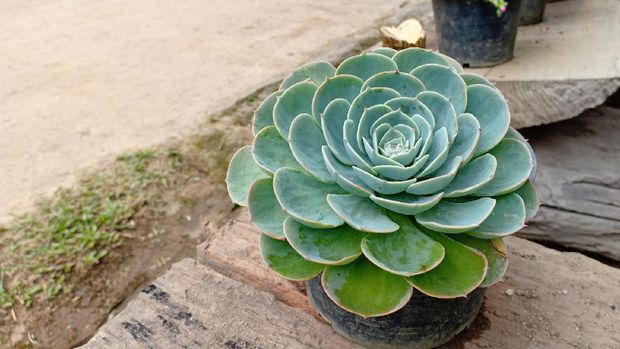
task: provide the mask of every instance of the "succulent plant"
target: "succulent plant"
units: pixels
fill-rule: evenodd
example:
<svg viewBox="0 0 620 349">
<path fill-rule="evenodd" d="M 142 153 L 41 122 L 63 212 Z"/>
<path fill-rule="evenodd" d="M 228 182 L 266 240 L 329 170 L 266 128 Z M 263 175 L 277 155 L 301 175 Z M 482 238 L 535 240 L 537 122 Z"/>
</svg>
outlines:
<svg viewBox="0 0 620 349">
<path fill-rule="evenodd" d="M 523 137 L 509 126 L 510 116 L 506 100 L 493 84 L 482 77 L 464 72 L 454 59 L 419 47 L 398 51 L 380 48 L 345 60 L 336 68 L 325 62 L 307 64 L 294 71 L 255 111 L 253 125 L 254 143 L 241 149 L 232 157 L 227 176 L 229 195 L 236 204 L 248 206 L 252 222 L 264 232 L 260 238 L 261 256 L 272 270 L 290 280 L 307 280 L 322 273 L 322 285 L 332 300 L 342 308 L 365 317 L 387 315 L 405 305 L 413 294 L 413 288 L 433 297 L 446 298 L 462 297 L 479 287 L 486 287 L 501 279 L 507 263 L 502 237 L 515 233 L 536 213 L 538 202 L 530 179 L 534 165 L 533 153 Z"/>
</svg>

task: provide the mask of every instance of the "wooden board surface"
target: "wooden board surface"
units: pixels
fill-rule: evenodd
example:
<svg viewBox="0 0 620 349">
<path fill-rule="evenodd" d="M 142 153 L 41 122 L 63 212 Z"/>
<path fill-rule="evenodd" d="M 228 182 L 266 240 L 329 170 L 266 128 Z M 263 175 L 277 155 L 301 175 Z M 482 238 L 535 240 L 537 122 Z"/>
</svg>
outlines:
<svg viewBox="0 0 620 349">
<path fill-rule="evenodd" d="M 318 321 L 304 311 L 286 305 L 278 301 L 270 294 L 222 275 L 192 259 L 186 259 L 173 265 L 169 271 L 154 282 L 146 286 L 127 308 L 101 328 L 91 341 L 82 347 L 94 349 L 109 348 L 159 348 L 164 349 L 187 348 L 214 349 L 218 348 L 235 349 L 279 349 L 328 348 L 351 349 L 359 347 L 339 336 L 327 325 Z"/>
<path fill-rule="evenodd" d="M 568 248 L 586 251 L 602 255 L 620 261 L 620 109 L 604 106 L 586 112 L 576 118 L 550 126 L 534 128 L 525 132 L 537 156 L 537 177 L 535 182 L 542 204 L 540 211 L 520 234 L 532 239 L 551 242 Z"/>
<path fill-rule="evenodd" d="M 198 248 L 199 258 L 207 267 L 189 258 L 177 263 L 164 275 L 148 286 L 118 315 L 101 328 L 97 334 L 84 348 L 285 348 L 317 348 L 334 349 L 359 348 L 335 333 L 328 326 L 307 313 L 306 297 L 299 287 L 275 277 L 263 264 L 258 253 L 258 231 L 249 224 L 246 210 L 240 210 L 238 218 L 218 229 L 211 228 L 210 239 Z M 620 270 L 612 268 L 580 254 L 559 252 L 519 238 L 507 238 L 511 261 L 504 282 L 491 287 L 487 292 L 482 310 L 470 328 L 442 348 L 446 349 L 481 348 L 620 348 Z"/>
<path fill-rule="evenodd" d="M 490 288 L 486 296 L 483 310 L 469 330 L 443 348 L 614 348 L 620 346 L 620 324 L 617 320 L 620 316 L 620 291 L 620 271 L 580 254 L 558 252 L 519 238 L 507 238 L 510 261 L 505 281 Z M 284 281 L 265 267 L 258 252 L 257 242 L 259 233 L 249 222 L 246 210 L 241 210 L 237 219 L 219 229 L 211 229 L 209 241 L 198 247 L 198 260 L 243 282 L 251 275 L 257 276 L 250 281 L 253 286 L 271 293 L 280 301 L 293 306 L 300 304 L 306 309 L 306 297 L 296 285 Z"/>
</svg>

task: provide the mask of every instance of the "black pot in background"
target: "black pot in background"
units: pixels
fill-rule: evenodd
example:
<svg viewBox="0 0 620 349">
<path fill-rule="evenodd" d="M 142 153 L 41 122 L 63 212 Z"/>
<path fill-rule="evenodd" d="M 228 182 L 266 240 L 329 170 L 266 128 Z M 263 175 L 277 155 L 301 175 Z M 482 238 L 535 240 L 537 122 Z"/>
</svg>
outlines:
<svg viewBox="0 0 620 349">
<path fill-rule="evenodd" d="M 397 312 L 385 316 L 365 318 L 342 309 L 331 300 L 324 291 L 321 282 L 320 275 L 306 282 L 306 287 L 311 305 L 327 320 L 336 331 L 351 340 L 369 348 L 391 348 L 426 349 L 435 347 L 447 342 L 463 330 L 474 320 L 482 305 L 485 288 L 479 288 L 475 290 L 466 297 L 451 299 L 438 299 L 423 294 L 415 290 L 410 302 Z"/>
<path fill-rule="evenodd" d="M 546 0 L 522 0 L 519 15 L 519 25 L 530 25 L 537 24 L 542 22 L 546 3 Z"/>
<path fill-rule="evenodd" d="M 494 6 L 483 0 L 434 0 L 432 1 L 439 46 L 439 51 L 455 59 L 466 67 L 485 67 L 497 65 L 510 60 L 513 56 L 514 45 L 518 27 L 519 11 L 521 0 L 509 0 L 506 13 L 498 17 Z"/>
</svg>

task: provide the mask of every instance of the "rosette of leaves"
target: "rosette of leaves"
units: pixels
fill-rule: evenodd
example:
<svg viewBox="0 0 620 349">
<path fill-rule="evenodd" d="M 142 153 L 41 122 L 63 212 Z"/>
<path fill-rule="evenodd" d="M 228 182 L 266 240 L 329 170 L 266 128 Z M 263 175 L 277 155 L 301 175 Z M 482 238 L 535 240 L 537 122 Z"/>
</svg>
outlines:
<svg viewBox="0 0 620 349">
<path fill-rule="evenodd" d="M 228 171 L 227 183 L 230 196 L 236 204 L 248 206 L 252 221 L 263 233 L 260 239 L 261 254 L 269 267 L 281 276 L 293 280 L 307 280 L 322 273 L 322 285 L 332 300 L 346 310 L 366 317 L 386 315 L 404 306 L 412 296 L 414 288 L 430 296 L 441 298 L 463 297 L 478 287 L 486 287 L 501 279 L 507 264 L 502 237 L 515 233 L 534 215 L 538 205 L 534 189 L 529 179 L 533 169 L 533 153 L 522 136 L 509 126 L 510 116 L 506 100 L 490 82 L 479 76 L 463 72 L 459 64 L 447 56 L 417 47 L 400 51 L 381 48 L 345 60 L 336 68 L 325 62 L 304 65 L 288 76 L 255 112 L 253 124 L 254 142 L 233 155 Z"/>
</svg>

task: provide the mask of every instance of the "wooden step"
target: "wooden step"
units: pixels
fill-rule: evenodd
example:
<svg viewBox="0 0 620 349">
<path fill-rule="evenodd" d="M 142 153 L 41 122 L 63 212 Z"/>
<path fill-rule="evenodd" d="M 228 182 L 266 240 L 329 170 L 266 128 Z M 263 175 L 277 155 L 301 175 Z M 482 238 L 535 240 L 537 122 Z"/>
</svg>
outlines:
<svg viewBox="0 0 620 349">
<path fill-rule="evenodd" d="M 525 134 L 535 151 L 538 163 L 537 176 L 535 184 L 542 203 L 541 209 L 536 216 L 520 234 L 532 239 L 550 242 L 569 248 L 596 253 L 620 262 L 620 109 L 603 106 L 585 112 L 578 117 L 552 125 L 527 130 Z"/>
<path fill-rule="evenodd" d="M 318 321 L 302 310 L 290 307 L 276 300 L 273 295 L 222 275 L 190 258 L 174 264 L 168 272 L 144 288 L 136 298 L 120 313 L 101 328 L 98 332 L 83 348 L 160 348 L 164 349 L 189 348 L 265 349 L 270 348 L 288 349 L 319 348 L 349 349 L 360 348 L 337 335 L 328 325 Z"/>
<path fill-rule="evenodd" d="M 483 310 L 470 329 L 443 348 L 567 348 L 574 347 L 611 348 L 620 345 L 620 331 L 620 322 L 612 320 L 620 317 L 620 271 L 578 253 L 562 253 L 523 239 L 511 237 L 506 239 L 509 248 L 510 258 L 508 271 L 503 282 L 491 287 L 487 293 Z M 258 248 L 258 231 L 249 222 L 247 211 L 243 208 L 237 218 L 220 229 L 211 229 L 209 240 L 198 247 L 198 259 L 207 265 L 231 277 L 273 294 L 279 300 L 287 304 L 307 309 L 305 295 L 296 284 L 288 283 L 267 269 L 261 259 Z"/>
<path fill-rule="evenodd" d="M 186 259 L 174 265 L 167 273 L 145 288 L 125 309 L 107 323 L 84 348 L 310 348 L 343 349 L 360 347 L 335 334 L 331 328 L 308 313 L 307 299 L 300 285 L 286 282 L 269 271 L 262 262 L 258 253 L 258 231 L 249 223 L 246 210 L 240 210 L 237 218 L 220 228 L 209 228 L 209 240 L 198 247 L 198 258 L 205 266 L 192 259 Z M 511 261 L 504 281 L 488 289 L 482 310 L 470 328 L 441 348 L 617 348 L 620 344 L 620 292 L 620 271 L 579 254 L 558 252 L 519 238 L 507 238 Z"/>
</svg>

